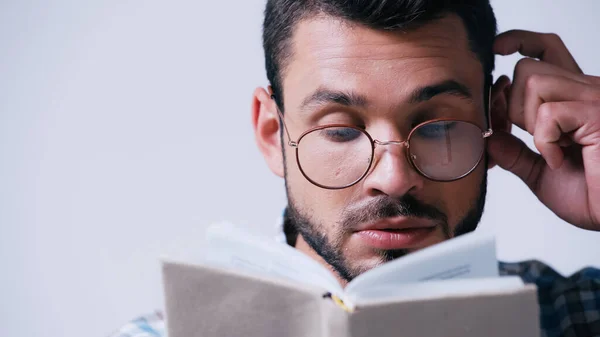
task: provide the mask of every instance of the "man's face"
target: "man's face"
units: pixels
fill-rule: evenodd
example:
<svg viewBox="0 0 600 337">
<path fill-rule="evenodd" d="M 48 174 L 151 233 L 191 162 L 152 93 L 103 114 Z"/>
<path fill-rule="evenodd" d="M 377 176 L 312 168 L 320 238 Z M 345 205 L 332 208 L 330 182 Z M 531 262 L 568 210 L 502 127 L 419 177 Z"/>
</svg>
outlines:
<svg viewBox="0 0 600 337">
<path fill-rule="evenodd" d="M 484 104 L 484 77 L 481 63 L 469 47 L 466 30 L 458 17 L 450 16 L 417 28 L 401 32 L 384 32 L 346 23 L 329 17 L 319 17 L 301 22 L 296 28 L 292 43 L 292 56 L 283 75 L 285 121 L 294 142 L 305 131 L 316 126 L 328 124 L 348 124 L 365 129 L 374 139 L 404 141 L 412 128 L 422 122 L 436 118 L 454 118 L 475 123 L 483 130 L 487 128 Z M 433 182 L 418 174 L 407 159 L 404 146 L 376 146 L 371 171 L 358 183 L 342 190 L 327 190 L 311 184 L 299 170 L 294 149 L 285 145 L 288 139 L 284 137 L 285 167 L 290 219 L 300 232 L 298 247 L 336 271 L 345 282 L 361 273 L 389 260 L 445 240 L 462 232 L 473 230 L 480 218 L 485 196 L 485 160 L 466 178 L 448 183 Z M 471 98 L 453 91 L 438 90 L 440 83 L 456 82 L 469 90 Z M 427 87 L 435 88 L 427 100 L 415 102 L 415 94 Z M 329 92 L 335 95 L 314 95 L 319 92 Z"/>
</svg>

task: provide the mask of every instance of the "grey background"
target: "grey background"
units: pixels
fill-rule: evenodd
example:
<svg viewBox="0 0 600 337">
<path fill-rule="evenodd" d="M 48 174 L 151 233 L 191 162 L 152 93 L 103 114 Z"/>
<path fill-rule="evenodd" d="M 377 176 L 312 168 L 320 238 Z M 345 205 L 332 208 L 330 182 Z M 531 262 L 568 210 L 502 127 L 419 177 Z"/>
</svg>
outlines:
<svg viewBox="0 0 600 337">
<path fill-rule="evenodd" d="M 207 224 L 224 219 L 270 235 L 285 202 L 283 182 L 271 174 L 255 147 L 250 122 L 250 101 L 254 86 L 266 86 L 260 36 L 264 0 L 224 1 L 158 1 L 154 0 L 50 1 L 3 1 L 0 5 L 0 314 L 0 336 L 105 336 L 130 319 L 162 307 L 158 255 L 197 249 Z M 496 230 L 500 257 L 506 261 L 540 258 L 568 274 L 586 265 L 600 266 L 600 233 L 583 232 L 556 219 L 513 175 L 494 168 L 490 178 L 488 207 L 480 230 Z M 493 0 L 501 30 L 517 28 L 560 33 L 586 73 L 600 75 L 599 23 L 600 1 L 592 1 L 519 1 Z M 500 58 L 496 75 L 510 74 L 518 57 Z"/>
</svg>

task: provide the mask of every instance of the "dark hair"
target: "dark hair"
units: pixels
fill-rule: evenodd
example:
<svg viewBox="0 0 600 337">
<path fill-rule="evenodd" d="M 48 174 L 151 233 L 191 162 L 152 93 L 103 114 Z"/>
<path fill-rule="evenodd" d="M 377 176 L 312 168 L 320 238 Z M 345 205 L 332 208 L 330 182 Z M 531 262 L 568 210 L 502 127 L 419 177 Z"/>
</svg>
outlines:
<svg viewBox="0 0 600 337">
<path fill-rule="evenodd" d="M 478 57 L 482 63 L 485 77 L 486 86 L 491 85 L 490 80 L 494 65 L 494 55 L 492 51 L 492 44 L 497 32 L 496 20 L 489 0 L 348 0 L 267 0 L 263 29 L 263 40 L 267 77 L 272 87 L 279 107 L 283 111 L 283 99 L 282 76 L 291 54 L 291 40 L 296 25 L 302 20 L 312 17 L 321 13 L 376 29 L 385 30 L 410 29 L 437 19 L 449 14 L 456 14 L 461 18 L 466 28 L 471 49 Z"/>
</svg>

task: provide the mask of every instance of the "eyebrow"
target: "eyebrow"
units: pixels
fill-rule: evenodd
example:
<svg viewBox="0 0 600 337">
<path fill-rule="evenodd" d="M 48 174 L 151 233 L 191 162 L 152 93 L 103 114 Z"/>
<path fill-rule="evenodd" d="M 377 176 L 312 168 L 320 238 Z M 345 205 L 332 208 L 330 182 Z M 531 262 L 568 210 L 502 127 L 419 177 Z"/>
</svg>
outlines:
<svg viewBox="0 0 600 337">
<path fill-rule="evenodd" d="M 469 88 L 466 86 L 454 80 L 447 80 L 438 84 L 426 86 L 421 88 L 416 89 L 410 96 L 409 103 L 415 104 L 431 100 L 433 98 L 440 95 L 445 94 L 453 95 L 463 99 L 472 100 L 473 96 Z"/>
<path fill-rule="evenodd" d="M 300 106 L 300 111 L 310 111 L 316 108 L 329 104 L 337 104 L 350 107 L 367 107 L 369 103 L 366 97 L 353 92 L 345 91 L 333 90 L 325 88 L 319 88 L 309 96 L 303 100 Z M 421 103 L 432 99 L 437 96 L 444 94 L 452 95 L 469 100 L 473 100 L 473 95 L 468 87 L 454 80 L 447 80 L 437 84 L 425 86 L 414 90 L 407 103 L 414 104 Z"/>
<path fill-rule="evenodd" d="M 309 111 L 315 108 L 332 103 L 350 107 L 366 107 L 368 103 L 367 98 L 352 92 L 332 90 L 324 88 L 319 88 L 312 94 L 303 100 L 300 106 L 300 111 Z"/>
</svg>

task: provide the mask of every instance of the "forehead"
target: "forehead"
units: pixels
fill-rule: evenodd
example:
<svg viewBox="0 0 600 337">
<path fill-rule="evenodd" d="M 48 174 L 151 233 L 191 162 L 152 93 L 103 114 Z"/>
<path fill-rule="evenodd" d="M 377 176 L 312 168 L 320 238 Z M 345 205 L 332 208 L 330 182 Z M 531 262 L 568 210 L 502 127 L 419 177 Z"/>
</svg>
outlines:
<svg viewBox="0 0 600 337">
<path fill-rule="evenodd" d="M 386 31 L 376 30 L 357 24 L 353 24 L 327 16 L 320 16 L 300 22 L 297 26 L 292 39 L 292 53 L 283 77 L 286 107 L 297 107 L 304 98 L 315 90 L 324 87 L 337 90 L 345 90 L 360 93 L 373 101 L 397 106 L 408 99 L 408 95 L 416 88 L 450 80 L 454 80 L 471 88 L 475 95 L 479 95 L 483 88 L 483 75 L 482 66 L 476 55 L 470 49 L 466 31 L 459 16 L 450 15 L 417 28 L 401 31 Z"/>
</svg>

